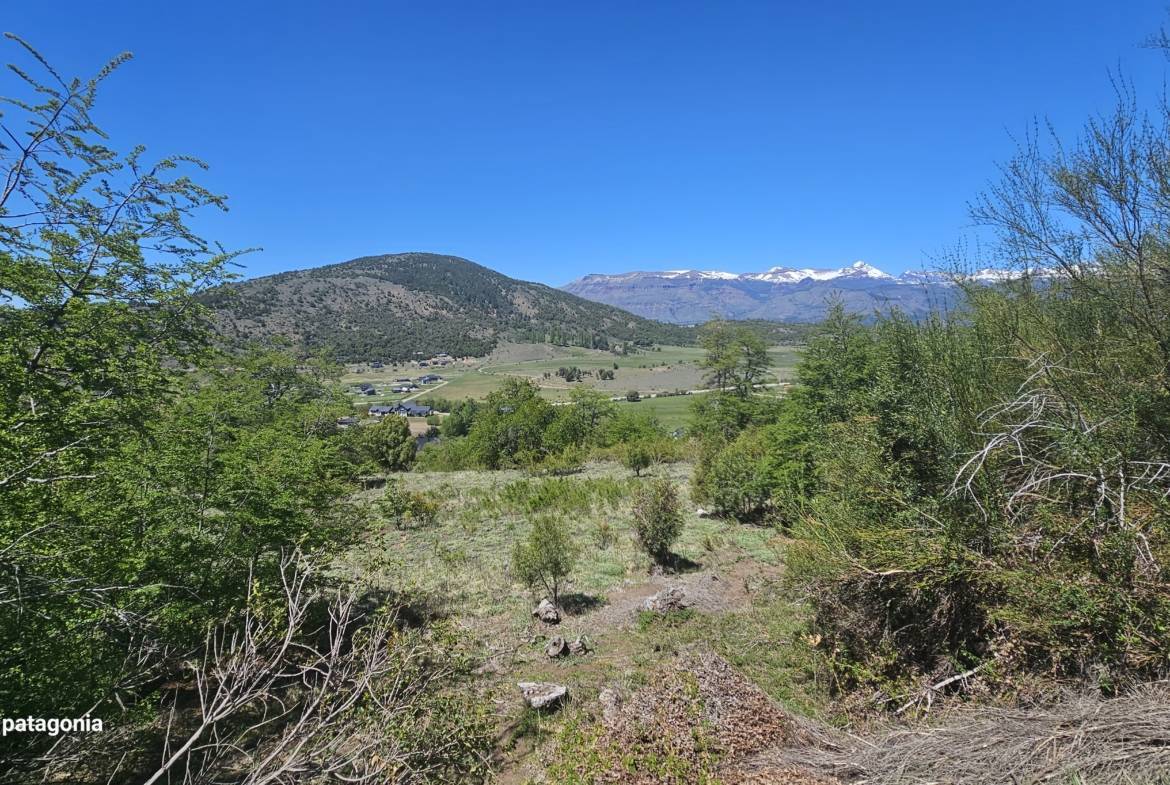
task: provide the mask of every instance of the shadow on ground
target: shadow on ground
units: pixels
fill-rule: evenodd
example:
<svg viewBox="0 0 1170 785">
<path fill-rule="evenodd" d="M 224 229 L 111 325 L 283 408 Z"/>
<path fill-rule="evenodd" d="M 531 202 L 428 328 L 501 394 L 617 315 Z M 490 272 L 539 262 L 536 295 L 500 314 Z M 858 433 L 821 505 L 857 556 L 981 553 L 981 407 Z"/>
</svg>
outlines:
<svg viewBox="0 0 1170 785">
<path fill-rule="evenodd" d="M 561 609 L 569 616 L 578 616 L 603 607 L 608 604 L 607 598 L 576 592 L 561 595 L 560 600 Z"/>
</svg>

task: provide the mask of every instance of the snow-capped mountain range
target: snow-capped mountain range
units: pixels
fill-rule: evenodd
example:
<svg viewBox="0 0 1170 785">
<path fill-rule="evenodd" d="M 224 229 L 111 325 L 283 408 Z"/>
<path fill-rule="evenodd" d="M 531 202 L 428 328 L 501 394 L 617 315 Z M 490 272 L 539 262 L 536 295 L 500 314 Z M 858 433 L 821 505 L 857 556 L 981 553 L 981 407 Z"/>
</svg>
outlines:
<svg viewBox="0 0 1170 785">
<path fill-rule="evenodd" d="M 663 272 L 662 276 L 668 278 L 691 278 L 729 280 L 756 280 L 774 283 L 798 283 L 804 280 L 825 281 L 845 277 L 893 280 L 892 276 L 862 261 L 858 261 L 852 265 L 838 269 L 797 268 L 785 267 L 773 267 L 764 272 L 738 274 L 719 271 L 675 270 Z"/>
<path fill-rule="evenodd" d="M 949 274 L 926 271 L 910 271 L 894 276 L 862 261 L 841 268 L 773 267 L 763 272 L 735 273 L 716 270 L 690 270 L 643 271 L 615 274 L 590 274 L 568 284 L 562 289 L 579 296 L 623 308 L 639 315 L 675 323 L 698 323 L 715 316 L 736 319 L 764 319 L 778 321 L 816 321 L 822 317 L 831 298 L 840 299 L 848 309 L 867 314 L 896 307 L 913 316 L 921 316 L 934 307 L 945 306 L 954 300 L 957 279 Z M 965 280 L 990 283 L 1011 279 L 1015 274 L 1007 270 L 985 269 L 961 277 Z"/>
<path fill-rule="evenodd" d="M 615 281 L 657 276 L 666 279 L 709 280 L 751 280 L 782 284 L 795 284 L 806 280 L 817 281 L 830 281 L 840 279 L 867 279 L 905 284 L 921 285 L 926 283 L 939 284 L 954 283 L 954 276 L 947 273 L 917 270 L 905 272 L 897 276 L 885 272 L 863 261 L 857 261 L 851 265 L 839 268 L 798 268 L 778 266 L 759 273 L 734 273 L 716 270 L 697 270 L 691 269 L 669 270 L 659 272 L 643 271 L 620 274 L 590 274 L 568 286 L 587 280 L 604 279 Z M 967 280 L 990 282 L 1008 280 L 1019 274 L 1013 271 L 988 268 L 961 277 Z"/>
</svg>

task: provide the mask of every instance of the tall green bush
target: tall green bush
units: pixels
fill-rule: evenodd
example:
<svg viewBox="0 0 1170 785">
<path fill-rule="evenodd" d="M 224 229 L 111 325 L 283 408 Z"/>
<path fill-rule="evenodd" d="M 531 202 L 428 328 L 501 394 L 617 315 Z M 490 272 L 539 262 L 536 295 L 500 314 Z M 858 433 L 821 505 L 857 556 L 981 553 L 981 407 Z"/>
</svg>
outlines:
<svg viewBox="0 0 1170 785">
<path fill-rule="evenodd" d="M 530 589 L 543 589 L 554 604 L 559 606 L 561 589 L 576 563 L 577 549 L 569 534 L 567 526 L 563 519 L 553 516 L 543 515 L 535 518 L 527 537 L 515 545 L 512 556 L 512 568 L 518 580 Z"/>
<path fill-rule="evenodd" d="M 652 559 L 661 564 L 669 563 L 671 556 L 670 549 L 682 533 L 684 518 L 677 488 L 671 480 L 664 478 L 645 483 L 635 491 L 632 502 L 634 529 L 639 544 Z"/>
</svg>

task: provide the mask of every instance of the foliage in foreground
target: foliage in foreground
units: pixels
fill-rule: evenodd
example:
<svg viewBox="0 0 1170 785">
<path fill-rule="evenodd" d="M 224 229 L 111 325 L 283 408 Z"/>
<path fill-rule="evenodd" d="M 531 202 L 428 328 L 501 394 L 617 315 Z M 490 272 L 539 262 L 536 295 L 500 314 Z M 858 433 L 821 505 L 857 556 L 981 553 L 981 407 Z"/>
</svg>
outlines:
<svg viewBox="0 0 1170 785">
<path fill-rule="evenodd" d="M 415 441 L 405 417 L 388 416 L 374 423 L 348 429 L 345 433 L 348 459 L 370 473 L 403 471 L 409 468 L 415 459 L 416 449 Z"/>
<path fill-rule="evenodd" d="M 273 781 L 284 766 L 352 774 L 366 739 L 386 770 L 402 770 L 422 760 L 410 739 L 431 740 L 451 758 L 428 758 L 427 771 L 480 772 L 483 760 L 467 753 L 485 738 L 472 723 L 443 738 L 427 736 L 455 716 L 473 717 L 438 692 L 401 693 L 381 676 L 401 666 L 402 677 L 424 688 L 446 645 L 386 621 L 373 621 L 348 601 L 331 606 L 323 599 L 330 585 L 318 569 L 305 577 L 291 601 L 288 554 L 300 553 L 319 566 L 363 531 L 365 515 L 346 501 L 369 464 L 399 469 L 409 458 L 397 425 L 339 433 L 335 421 L 353 408 L 337 390 L 329 365 L 261 351 L 228 357 L 215 353 L 210 325 L 195 295 L 225 279 L 231 257 L 187 229 L 191 214 L 225 202 L 194 183 L 183 170 L 203 166 L 182 156 L 150 162 L 141 148 L 120 156 L 90 118 L 99 84 L 129 57 L 118 57 L 91 82 L 63 80 L 28 46 L 24 48 L 48 75 L 41 84 L 26 69 L 13 69 L 25 94 L 7 103 L 0 157 L 0 370 L 0 704 L 9 716 L 100 718 L 114 732 L 85 739 L 10 734 L 0 741 L 0 774 L 15 780 L 164 781 L 194 771 L 204 780 Z M 377 706 L 405 712 L 388 724 Z"/>
<path fill-rule="evenodd" d="M 228 772 L 239 785 L 299 781 L 305 771 L 328 772 L 336 780 L 427 783 L 482 780 L 488 772 L 488 752 L 492 738 L 490 718 L 466 687 L 473 666 L 459 637 L 439 624 L 424 632 L 404 626 L 392 604 L 375 603 L 380 599 L 322 587 L 315 565 L 295 552 L 281 560 L 279 588 L 252 586 L 244 612 L 210 629 L 200 659 L 188 663 L 181 679 L 159 692 L 159 713 L 166 721 L 123 719 L 108 733 L 61 738 L 44 773 L 51 779 L 160 782 L 220 782 Z"/>
<path fill-rule="evenodd" d="M 1031 145 L 1006 170 L 1005 180 L 975 207 L 975 218 L 1003 233 L 1002 259 L 1018 276 L 993 287 L 956 280 L 968 299 L 964 311 L 916 323 L 891 313 L 869 328 L 835 308 L 802 357 L 796 389 L 778 406 L 760 407 L 757 397 L 725 395 L 706 400 L 696 493 L 728 516 L 775 518 L 798 538 L 788 554 L 790 572 L 815 609 L 810 634 L 831 662 L 837 688 L 877 687 L 885 707 L 906 710 L 968 682 L 962 673 L 1011 686 L 1024 673 L 1086 680 L 1106 691 L 1170 672 L 1170 271 L 1170 187 L 1163 175 L 1170 114 L 1148 123 L 1125 103 L 1117 112 L 1090 125 L 1079 147 L 1046 155 Z"/>
</svg>

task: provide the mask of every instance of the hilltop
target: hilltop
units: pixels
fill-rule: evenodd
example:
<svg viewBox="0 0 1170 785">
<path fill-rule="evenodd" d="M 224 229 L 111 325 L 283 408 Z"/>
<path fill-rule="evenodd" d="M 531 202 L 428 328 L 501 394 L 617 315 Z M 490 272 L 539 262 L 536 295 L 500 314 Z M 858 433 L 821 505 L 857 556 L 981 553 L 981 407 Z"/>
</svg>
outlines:
<svg viewBox="0 0 1170 785">
<path fill-rule="evenodd" d="M 694 342 L 693 330 L 648 319 L 609 305 L 596 303 L 542 284 L 516 280 L 471 261 L 453 256 L 413 252 L 363 257 L 337 264 L 277 274 L 224 285 L 203 296 L 203 302 L 213 309 L 219 329 L 233 341 L 283 336 L 305 351 L 329 347 L 339 360 L 401 359 L 444 352 L 459 356 L 486 355 L 503 339 L 605 349 L 619 343 L 664 343 L 686 346 Z"/>
</svg>

